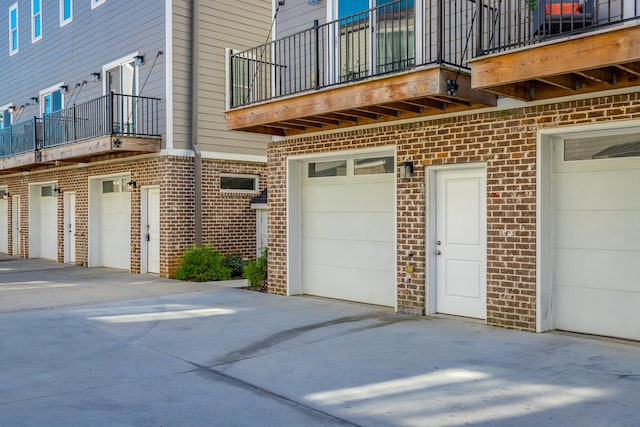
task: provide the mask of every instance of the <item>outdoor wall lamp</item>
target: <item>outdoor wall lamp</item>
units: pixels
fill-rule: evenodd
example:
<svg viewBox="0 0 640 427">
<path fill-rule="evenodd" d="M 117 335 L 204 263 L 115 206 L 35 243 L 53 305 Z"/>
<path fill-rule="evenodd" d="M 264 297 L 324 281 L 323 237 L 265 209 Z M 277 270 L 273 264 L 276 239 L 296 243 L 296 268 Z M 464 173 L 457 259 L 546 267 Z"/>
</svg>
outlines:
<svg viewBox="0 0 640 427">
<path fill-rule="evenodd" d="M 144 63 L 144 55 L 137 55 L 135 56 L 134 57 L 134 64 L 137 66 L 143 65 Z"/>
<path fill-rule="evenodd" d="M 135 189 L 137 188 L 137 182 L 133 180 L 131 180 L 127 183 L 128 189 L 128 191 L 131 192 Z"/>
<path fill-rule="evenodd" d="M 413 173 L 414 169 L 414 167 L 413 162 L 405 162 L 400 165 L 400 178 L 403 179 L 410 179 Z"/>
<path fill-rule="evenodd" d="M 12 104 L 10 105 L 9 105 L 8 109 L 9 113 L 13 114 L 15 112 L 16 108 L 17 107 L 13 104 Z"/>
<path fill-rule="evenodd" d="M 59 187 L 55 187 L 54 186 L 53 191 L 56 195 L 57 196 L 59 196 L 63 194 L 63 192 Z"/>
<path fill-rule="evenodd" d="M 37 104 L 39 99 L 37 98 L 39 97 L 31 97 L 30 100 L 33 101 L 34 104 Z"/>
<path fill-rule="evenodd" d="M 95 72 L 91 74 L 91 80 L 92 82 L 96 82 L 100 81 L 101 77 L 101 73 L 97 72 Z"/>
<path fill-rule="evenodd" d="M 3 200 L 8 200 L 10 196 L 10 194 L 8 190 L 3 190 L 3 194 L 2 196 Z"/>
<path fill-rule="evenodd" d="M 66 85 L 62 85 L 60 86 L 59 87 L 60 93 L 64 94 L 68 93 L 68 86 Z"/>
</svg>

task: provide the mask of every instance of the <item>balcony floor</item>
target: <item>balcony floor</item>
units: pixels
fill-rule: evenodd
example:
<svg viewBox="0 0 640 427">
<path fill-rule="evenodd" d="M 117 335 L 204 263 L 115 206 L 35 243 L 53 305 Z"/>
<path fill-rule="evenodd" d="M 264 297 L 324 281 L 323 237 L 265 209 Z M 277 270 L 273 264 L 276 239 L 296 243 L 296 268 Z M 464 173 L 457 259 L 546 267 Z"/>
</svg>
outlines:
<svg viewBox="0 0 640 427">
<path fill-rule="evenodd" d="M 594 33 L 588 33 L 571 39 L 532 46 L 524 49 L 477 58 L 471 61 L 471 79 L 473 88 L 524 101 L 547 99 L 640 85 L 640 25 L 636 24 Z"/>
<path fill-rule="evenodd" d="M 302 134 L 368 124 L 482 108 L 496 105 L 496 95 L 472 90 L 469 76 L 440 66 L 435 66 L 356 82 L 255 105 L 234 109 L 226 112 L 227 128 L 237 130 L 283 136 Z M 458 88 L 455 95 L 447 94 L 447 80 L 457 80 Z"/>
</svg>

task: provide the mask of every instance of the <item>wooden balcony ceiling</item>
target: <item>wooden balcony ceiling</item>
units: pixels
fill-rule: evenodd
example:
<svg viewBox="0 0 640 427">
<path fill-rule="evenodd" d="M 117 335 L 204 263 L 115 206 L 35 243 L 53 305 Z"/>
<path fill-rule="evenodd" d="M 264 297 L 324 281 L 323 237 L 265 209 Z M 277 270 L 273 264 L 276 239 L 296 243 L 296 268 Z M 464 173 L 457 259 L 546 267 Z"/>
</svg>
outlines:
<svg viewBox="0 0 640 427">
<path fill-rule="evenodd" d="M 0 175 L 8 174 L 28 170 L 33 167 L 36 162 L 36 156 L 34 151 L 30 151 L 30 152 L 19 154 L 13 156 L 0 159 Z"/>
<path fill-rule="evenodd" d="M 539 100 L 634 86 L 640 86 L 640 24 L 594 34 L 586 34 L 577 38 L 532 47 L 518 51 L 477 58 L 471 62 L 473 89 L 485 90 L 508 97 L 525 101 Z"/>
<path fill-rule="evenodd" d="M 59 164 L 68 163 L 87 163 L 104 158 L 107 155 L 132 155 L 159 152 L 161 148 L 161 139 L 149 137 L 117 136 L 105 136 L 103 137 L 43 149 L 40 153 L 40 163 L 49 163 L 58 162 Z"/>
<path fill-rule="evenodd" d="M 237 130 L 283 136 L 300 134 L 403 119 L 481 108 L 496 105 L 496 96 L 489 93 L 471 90 L 470 85 L 470 77 L 442 67 L 433 67 L 395 75 L 392 75 L 312 92 L 260 104 L 232 110 L 226 112 L 227 128 Z M 458 88 L 455 95 L 447 94 L 447 80 L 457 80 Z"/>
</svg>

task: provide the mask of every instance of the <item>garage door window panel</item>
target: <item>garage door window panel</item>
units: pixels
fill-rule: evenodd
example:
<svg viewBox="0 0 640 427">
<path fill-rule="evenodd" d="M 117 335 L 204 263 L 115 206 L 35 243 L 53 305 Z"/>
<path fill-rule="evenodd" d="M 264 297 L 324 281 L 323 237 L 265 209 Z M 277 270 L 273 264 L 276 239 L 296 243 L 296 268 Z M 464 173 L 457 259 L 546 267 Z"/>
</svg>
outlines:
<svg viewBox="0 0 640 427">
<path fill-rule="evenodd" d="M 333 161 L 313 162 L 308 164 L 308 178 L 334 177 L 341 177 L 347 175 L 347 160 L 336 160 L 338 161 Z"/>
<path fill-rule="evenodd" d="M 368 175 L 385 174 L 394 173 L 395 169 L 395 160 L 393 156 L 386 156 L 384 157 L 374 157 L 358 159 L 354 159 L 354 175 Z"/>
<path fill-rule="evenodd" d="M 640 138 L 636 135 L 623 135 L 619 136 L 613 136 L 575 139 L 568 139 L 564 141 L 564 161 L 596 160 L 605 159 L 629 157 L 640 157 Z"/>
</svg>

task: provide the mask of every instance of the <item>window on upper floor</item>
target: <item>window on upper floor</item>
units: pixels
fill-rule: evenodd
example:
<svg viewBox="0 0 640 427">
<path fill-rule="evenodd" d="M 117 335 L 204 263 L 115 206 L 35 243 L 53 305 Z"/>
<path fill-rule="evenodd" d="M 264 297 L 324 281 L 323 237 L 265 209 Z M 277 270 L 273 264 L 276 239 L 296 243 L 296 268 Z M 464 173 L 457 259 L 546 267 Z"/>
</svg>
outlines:
<svg viewBox="0 0 640 427">
<path fill-rule="evenodd" d="M 91 7 L 92 9 L 101 5 L 107 1 L 105 0 L 90 0 L 91 2 Z"/>
<path fill-rule="evenodd" d="M 32 20 L 31 24 L 32 34 L 32 43 L 37 41 L 42 38 L 42 0 L 32 0 Z"/>
<path fill-rule="evenodd" d="M 6 105 L 2 107 L 0 107 L 0 130 L 10 127 L 12 124 L 12 116 L 10 108 L 10 105 Z M 1 142 L 1 138 L 0 136 L 0 140 Z"/>
<path fill-rule="evenodd" d="M 72 21 L 73 17 L 73 0 L 60 0 L 60 25 L 61 27 L 67 24 Z"/>
<path fill-rule="evenodd" d="M 40 98 L 41 112 L 43 114 L 49 114 L 61 110 L 63 107 L 63 96 L 60 90 L 58 88 L 57 90 L 45 91 L 41 92 Z"/>
<path fill-rule="evenodd" d="M 10 55 L 17 53 L 19 49 L 19 37 L 18 14 L 18 3 L 14 3 L 9 10 L 9 41 Z"/>
</svg>

